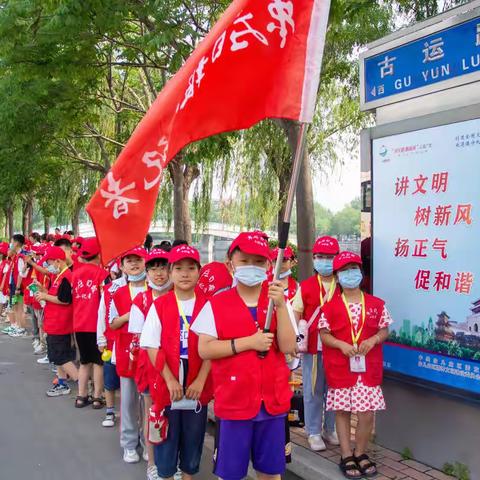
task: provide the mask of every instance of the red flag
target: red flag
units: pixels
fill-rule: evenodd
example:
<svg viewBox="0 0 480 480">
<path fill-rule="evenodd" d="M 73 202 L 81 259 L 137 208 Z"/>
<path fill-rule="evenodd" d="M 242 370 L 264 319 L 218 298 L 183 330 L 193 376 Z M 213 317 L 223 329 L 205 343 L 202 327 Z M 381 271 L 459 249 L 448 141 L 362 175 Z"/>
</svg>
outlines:
<svg viewBox="0 0 480 480">
<path fill-rule="evenodd" d="M 163 170 L 169 161 L 187 144 L 221 132 L 247 128 L 266 118 L 283 118 L 308 122 L 312 120 L 319 79 L 330 0 L 234 0 L 222 17 L 177 73 L 165 86 L 145 116 L 138 125 L 125 147 L 87 206 L 87 210 L 93 221 L 102 250 L 103 261 L 107 262 L 132 247 L 143 243 L 153 214 Z"/>
</svg>

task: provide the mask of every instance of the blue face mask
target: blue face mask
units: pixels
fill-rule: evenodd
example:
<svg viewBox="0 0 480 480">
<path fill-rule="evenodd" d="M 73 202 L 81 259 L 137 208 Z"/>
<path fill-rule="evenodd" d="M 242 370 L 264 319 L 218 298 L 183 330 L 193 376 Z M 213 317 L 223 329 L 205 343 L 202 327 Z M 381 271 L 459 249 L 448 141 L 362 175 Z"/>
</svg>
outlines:
<svg viewBox="0 0 480 480">
<path fill-rule="evenodd" d="M 190 399 L 185 398 L 187 397 L 183 397 L 181 400 L 175 401 L 171 403 L 171 410 L 192 410 L 196 413 L 199 413 L 201 411 L 201 407 L 200 403 L 196 400 Z"/>
<path fill-rule="evenodd" d="M 291 269 L 288 270 L 284 272 L 281 272 L 279 276 L 279 279 L 283 279 L 286 278 L 292 274 L 292 273 Z"/>
<path fill-rule="evenodd" d="M 234 274 L 234 278 L 239 282 L 246 286 L 252 287 L 260 284 L 267 279 L 267 274 L 265 268 L 249 265 L 247 266 L 241 266 L 236 268 Z"/>
<path fill-rule="evenodd" d="M 59 273 L 59 269 L 57 269 L 54 265 L 50 265 L 50 263 L 47 268 L 48 272 L 52 274 L 57 274 Z"/>
<path fill-rule="evenodd" d="M 145 280 L 146 276 L 146 274 L 145 269 L 144 271 L 136 275 L 128 275 L 128 281 L 131 282 L 139 282 Z"/>
<path fill-rule="evenodd" d="M 338 272 L 338 279 L 340 284 L 343 288 L 350 289 L 354 289 L 359 287 L 362 281 L 363 277 L 361 270 L 357 268 Z"/>
<path fill-rule="evenodd" d="M 316 259 L 313 261 L 314 268 L 317 273 L 322 276 L 331 276 L 333 273 L 333 259 L 323 258 Z"/>
</svg>

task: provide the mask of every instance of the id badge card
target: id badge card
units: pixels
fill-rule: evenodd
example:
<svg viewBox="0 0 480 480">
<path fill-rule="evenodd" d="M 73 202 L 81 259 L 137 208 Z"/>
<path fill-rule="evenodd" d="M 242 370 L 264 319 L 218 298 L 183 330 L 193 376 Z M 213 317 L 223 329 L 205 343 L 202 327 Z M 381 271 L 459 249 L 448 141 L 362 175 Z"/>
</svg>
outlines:
<svg viewBox="0 0 480 480">
<path fill-rule="evenodd" d="M 366 371 L 366 363 L 365 356 L 359 354 L 352 357 L 350 357 L 350 371 L 353 373 L 365 373 Z"/>
</svg>

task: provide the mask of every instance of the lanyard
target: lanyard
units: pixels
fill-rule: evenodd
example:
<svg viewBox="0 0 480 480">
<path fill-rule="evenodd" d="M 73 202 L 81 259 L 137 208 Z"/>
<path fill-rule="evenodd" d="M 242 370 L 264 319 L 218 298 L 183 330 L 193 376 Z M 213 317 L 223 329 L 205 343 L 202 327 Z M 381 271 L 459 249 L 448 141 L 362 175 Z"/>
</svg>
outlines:
<svg viewBox="0 0 480 480">
<path fill-rule="evenodd" d="M 351 326 L 351 333 L 353 345 L 357 345 L 365 324 L 365 300 L 363 292 L 361 292 L 361 305 L 362 309 L 361 314 L 361 325 L 356 334 L 355 335 L 353 321 L 350 309 L 344 294 L 342 294 L 342 299 L 348 314 Z"/>
<path fill-rule="evenodd" d="M 175 295 L 176 300 L 177 304 L 177 307 L 180 315 L 183 321 L 186 331 L 189 332 L 190 326 L 190 325 L 187 320 L 186 316 L 181 305 L 181 303 L 178 298 L 176 294 Z M 196 298 L 194 295 L 194 302 Z"/>
<path fill-rule="evenodd" d="M 136 295 L 134 295 L 133 288 L 130 282 L 128 283 L 129 289 L 131 300 L 135 300 L 134 299 Z M 144 291 L 148 290 L 147 289 L 147 282 L 145 281 L 144 287 Z"/>
<path fill-rule="evenodd" d="M 326 301 L 330 301 L 332 297 L 336 287 L 336 281 L 332 279 L 329 290 L 326 300 Z M 320 294 L 320 306 L 324 305 L 325 301 L 323 297 L 323 285 L 319 275 L 317 275 L 317 279 L 319 284 Z"/>
<path fill-rule="evenodd" d="M 55 279 L 54 284 L 56 284 L 58 280 L 69 267 L 68 266 L 66 267 L 59 273 Z"/>
</svg>

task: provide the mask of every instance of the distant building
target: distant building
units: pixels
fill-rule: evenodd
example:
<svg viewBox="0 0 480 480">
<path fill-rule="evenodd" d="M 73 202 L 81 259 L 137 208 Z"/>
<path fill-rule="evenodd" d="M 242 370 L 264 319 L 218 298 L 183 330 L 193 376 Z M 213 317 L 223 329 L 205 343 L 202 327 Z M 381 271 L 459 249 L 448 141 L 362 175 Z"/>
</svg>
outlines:
<svg viewBox="0 0 480 480">
<path fill-rule="evenodd" d="M 441 313 L 437 315 L 437 319 L 435 331 L 435 336 L 436 340 L 440 341 L 444 341 L 446 342 L 451 341 L 455 339 L 455 335 L 452 329 L 452 325 L 450 322 L 450 318 L 446 312 L 442 311 Z"/>
<path fill-rule="evenodd" d="M 472 303 L 472 307 L 470 309 L 472 313 L 467 317 L 466 322 L 466 326 L 470 335 L 479 336 L 480 338 L 480 299 L 479 299 Z"/>
<path fill-rule="evenodd" d="M 401 327 L 399 331 L 399 335 L 401 339 L 408 340 L 410 340 L 412 336 L 411 327 L 411 321 L 407 319 L 404 319 Z"/>
</svg>

